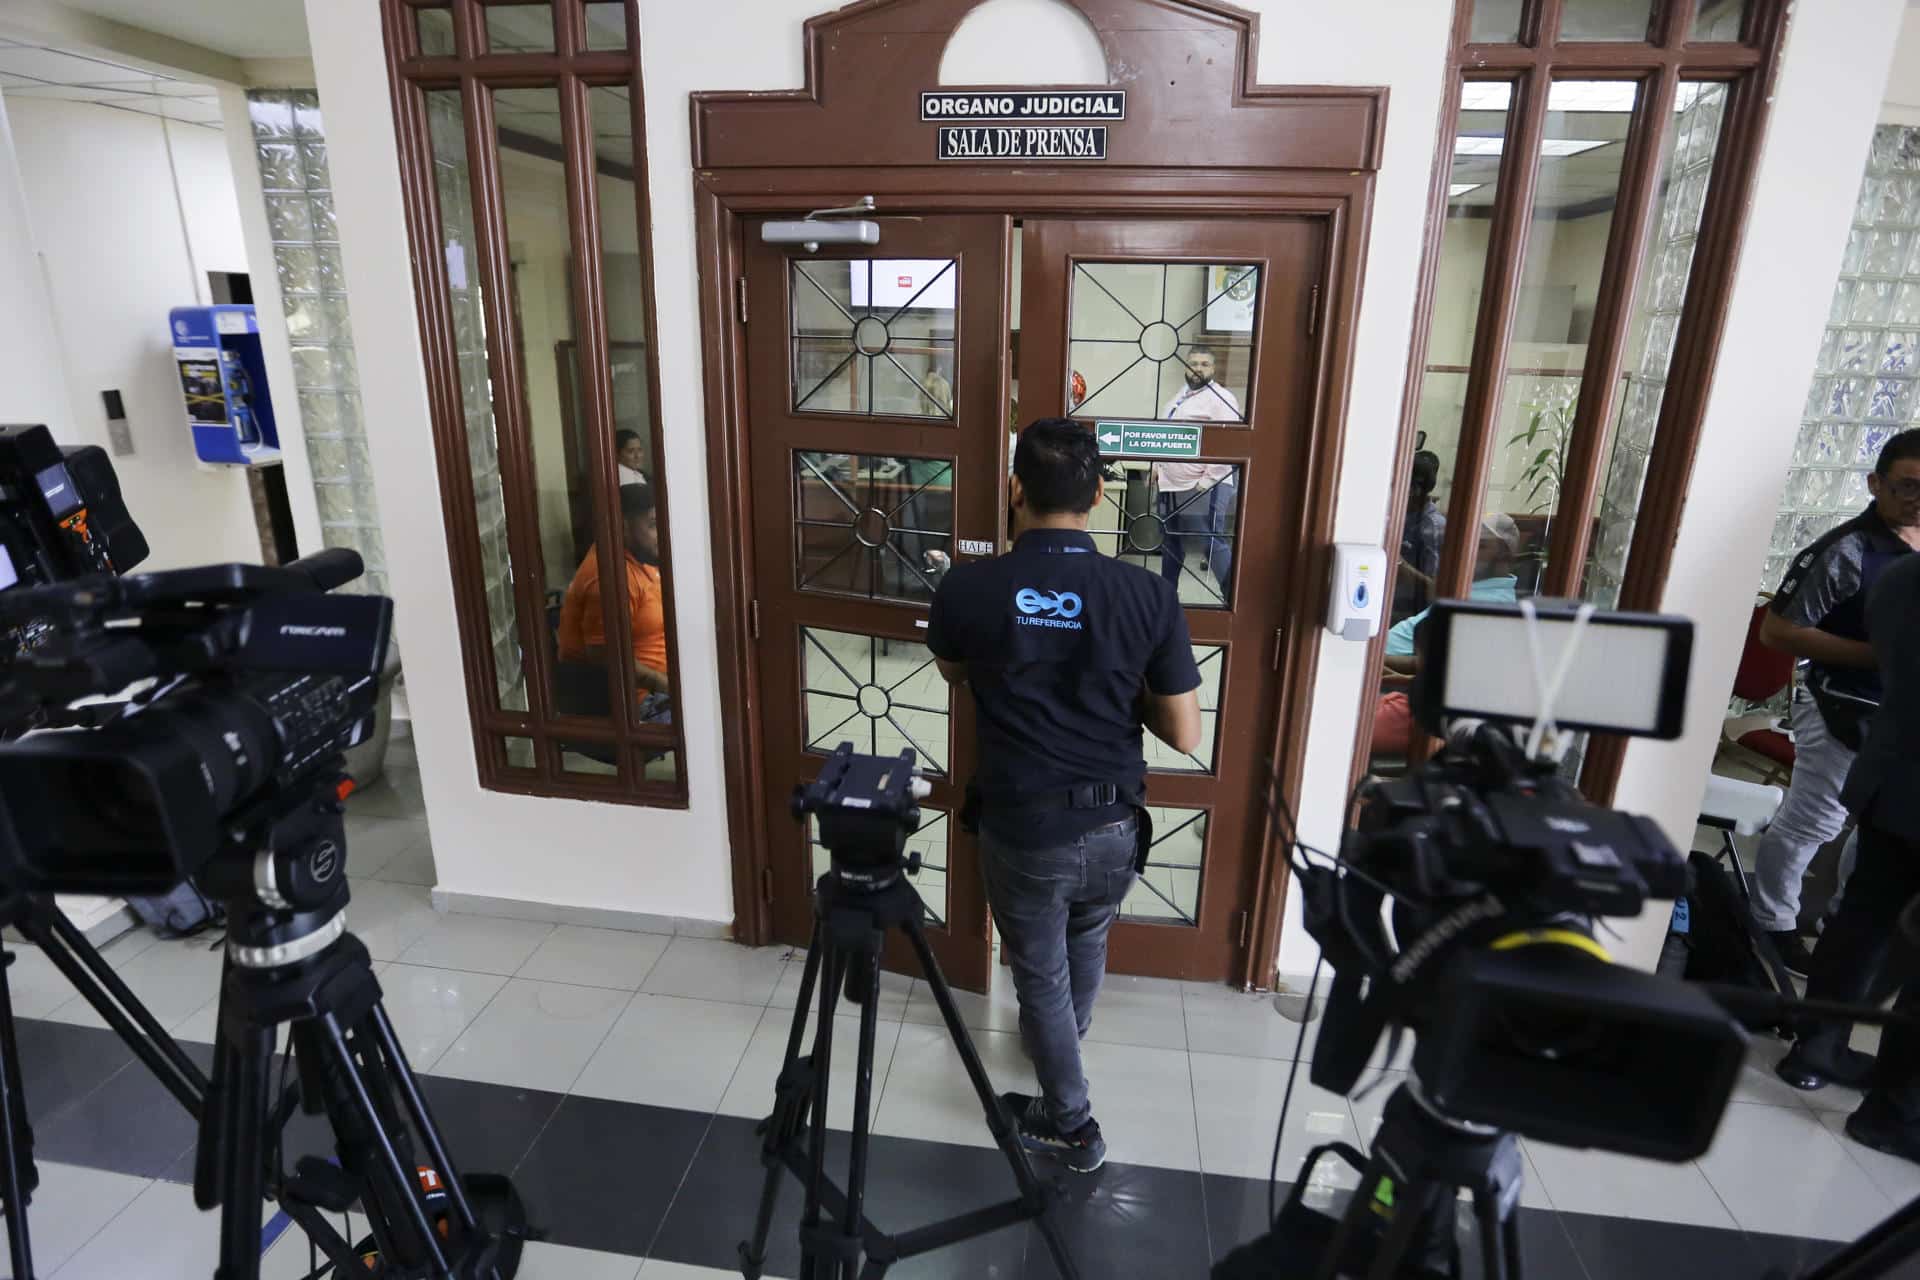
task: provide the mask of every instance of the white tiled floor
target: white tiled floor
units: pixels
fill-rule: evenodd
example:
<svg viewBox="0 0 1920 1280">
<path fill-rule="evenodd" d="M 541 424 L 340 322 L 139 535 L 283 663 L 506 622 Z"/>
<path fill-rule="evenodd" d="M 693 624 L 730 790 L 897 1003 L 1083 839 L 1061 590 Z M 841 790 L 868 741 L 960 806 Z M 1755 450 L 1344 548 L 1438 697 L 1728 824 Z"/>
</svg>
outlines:
<svg viewBox="0 0 1920 1280">
<path fill-rule="evenodd" d="M 354 887 L 353 929 L 374 935 L 386 1002 L 417 1069 L 455 1077 L 749 1117 L 769 1109 L 803 957 L 787 947 L 748 950 L 727 943 L 434 913 L 421 887 L 367 878 Z M 1671 1166 L 1530 1143 L 1526 1203 L 1570 1210 L 1839 1238 L 1852 1235 L 1920 1190 L 1920 1171 L 1845 1139 L 1840 1128 L 1859 1095 L 1835 1087 L 1804 1095 L 1782 1086 L 1769 1069 L 1783 1047 L 1760 1040 L 1712 1152 L 1699 1162 Z M 1103 993 L 1084 1052 L 1093 1096 L 1115 1161 L 1264 1178 L 1299 1025 L 1278 1016 L 1269 997 L 1243 995 L 1210 985 L 1115 977 Z M 890 975 L 883 984 L 874 1077 L 874 1132 L 984 1146 L 992 1141 L 925 984 Z M 107 950 L 118 970 L 182 1038 L 212 1039 L 218 957 L 201 941 L 155 943 L 130 936 Z M 1335 1137 L 1358 1143 L 1370 1137 L 1393 1080 L 1355 1101 L 1314 1088 L 1302 1065 L 1280 1164 L 1289 1177 L 1310 1147 Z M 1018 1038 L 1017 1006 L 1004 970 L 988 995 L 955 994 L 996 1089 L 1030 1091 L 1036 1087 Z M 96 1021 L 38 955 L 26 947 L 12 974 L 21 1006 L 71 1022 Z M 836 1070 L 830 1124 L 850 1125 L 853 1076 Z M 854 1009 L 836 1025 L 836 1061 L 850 1066 L 858 1034 Z M 1309 1024 L 1308 1055 L 1319 1027 Z"/>
<path fill-rule="evenodd" d="M 725 942 L 436 913 L 428 898 L 432 852 L 424 826 L 398 799 L 383 809 L 355 802 L 350 839 L 355 870 L 349 926 L 373 952 L 389 1010 L 417 1069 L 450 1076 L 752 1118 L 769 1109 L 804 957 L 786 946 L 749 950 Z M 1865 1150 L 1841 1134 L 1858 1094 L 1836 1088 L 1800 1095 L 1770 1073 L 1783 1046 L 1760 1040 L 1712 1152 L 1696 1163 L 1664 1165 L 1529 1143 L 1524 1203 L 1543 1207 L 1836 1238 L 1850 1236 L 1920 1191 L 1920 1168 Z M 1115 1161 L 1264 1178 L 1299 1026 L 1275 1013 L 1272 1000 L 1215 986 L 1114 976 L 1103 992 L 1084 1053 L 1094 1100 Z M 46 1275 L 119 1276 L 152 1232 L 213 1241 L 212 1219 L 193 1213 L 186 1188 L 44 1163 L 48 1183 L 36 1203 L 36 1241 Z M 889 975 L 882 985 L 874 1071 L 875 1133 L 987 1146 L 991 1139 L 925 983 Z M 207 1041 L 213 1035 L 218 957 L 203 941 L 162 942 L 134 933 L 105 948 L 106 957 L 179 1036 Z M 1342 1098 L 1313 1087 L 1302 1062 L 1282 1147 L 1281 1176 L 1291 1178 L 1308 1148 L 1336 1137 L 1361 1145 L 1372 1134 L 1397 1072 L 1361 1099 Z M 1035 1090 L 1018 1037 L 1018 1010 L 1004 969 L 989 994 L 954 993 L 996 1090 Z M 99 1024 L 34 948 L 24 948 L 9 975 L 21 1015 Z M 636 1280 L 635 1259 L 535 1245 L 523 1276 Z M 832 1125 L 850 1124 L 857 1008 L 844 1004 L 836 1028 Z M 683 1280 L 721 1274 L 656 1262 L 637 1272 L 647 1280 Z M 302 1273 L 275 1253 L 268 1275 Z M 1304 1047 L 1310 1060 L 1320 1024 L 1312 1023 Z"/>
<path fill-rule="evenodd" d="M 39 1163 L 43 1184 L 34 1199 L 31 1219 L 36 1274 L 48 1280 L 205 1280 L 217 1260 L 217 1214 L 197 1211 L 189 1186 L 126 1176 L 44 1161 Z M 519 1273 L 521 1280 L 634 1280 L 644 1268 L 639 1258 L 538 1242 L 527 1245 Z M 263 1280 L 290 1280 L 307 1274 L 309 1254 L 305 1237 L 291 1228 L 270 1247 L 262 1263 Z M 703 1280 L 730 1274 L 657 1261 L 644 1265 L 648 1280 Z"/>
</svg>

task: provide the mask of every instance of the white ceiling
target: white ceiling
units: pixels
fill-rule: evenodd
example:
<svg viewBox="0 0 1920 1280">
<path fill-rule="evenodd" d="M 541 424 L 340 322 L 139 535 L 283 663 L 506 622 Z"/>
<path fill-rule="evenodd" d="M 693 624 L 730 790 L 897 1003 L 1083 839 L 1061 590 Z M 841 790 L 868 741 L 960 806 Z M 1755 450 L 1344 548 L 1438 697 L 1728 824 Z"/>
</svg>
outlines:
<svg viewBox="0 0 1920 1280">
<path fill-rule="evenodd" d="M 302 57 L 310 54 L 304 0 L 59 0 L 65 7 L 151 31 L 236 58 Z"/>
<path fill-rule="evenodd" d="M 87 102 L 214 129 L 220 128 L 220 113 L 214 88 L 163 76 L 98 58 L 0 39 L 0 92 L 10 101 L 24 99 L 56 99 Z"/>
</svg>

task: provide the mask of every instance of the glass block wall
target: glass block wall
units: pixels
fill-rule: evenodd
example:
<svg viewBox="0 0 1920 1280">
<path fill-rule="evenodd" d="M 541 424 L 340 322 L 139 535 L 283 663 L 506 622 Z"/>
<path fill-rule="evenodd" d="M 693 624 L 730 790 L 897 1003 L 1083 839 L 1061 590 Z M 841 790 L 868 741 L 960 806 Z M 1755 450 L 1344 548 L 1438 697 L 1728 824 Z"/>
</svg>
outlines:
<svg viewBox="0 0 1920 1280">
<path fill-rule="evenodd" d="M 1920 424 L 1920 407 L 1916 403 L 1920 339 L 1920 128 L 1883 125 L 1876 129 L 1797 442 L 1793 463 L 1773 530 L 1759 590 L 1776 590 L 1794 553 L 1828 530 L 1861 510 L 1870 501 L 1866 481 L 1882 446 L 1892 434 Z"/>
<path fill-rule="evenodd" d="M 1612 608 L 1618 599 L 1682 312 L 1727 98 L 1725 85 L 1691 82 L 1681 85 L 1671 147 L 1641 279 L 1636 292 L 1625 378 L 1582 596 L 1602 608 Z"/>
<path fill-rule="evenodd" d="M 250 90 L 249 110 L 259 162 L 268 223 L 291 347 L 298 401 L 325 545 L 358 550 L 366 563 L 366 574 L 350 589 L 390 595 L 370 461 L 332 199 L 326 144 L 317 97 L 312 91 Z"/>
<path fill-rule="evenodd" d="M 485 320 L 475 245 L 470 177 L 458 91 L 433 91 L 426 95 L 442 239 L 481 556 L 496 684 L 501 706 L 508 710 L 528 710 L 502 484 L 499 472 L 499 449 L 492 409 Z"/>
</svg>

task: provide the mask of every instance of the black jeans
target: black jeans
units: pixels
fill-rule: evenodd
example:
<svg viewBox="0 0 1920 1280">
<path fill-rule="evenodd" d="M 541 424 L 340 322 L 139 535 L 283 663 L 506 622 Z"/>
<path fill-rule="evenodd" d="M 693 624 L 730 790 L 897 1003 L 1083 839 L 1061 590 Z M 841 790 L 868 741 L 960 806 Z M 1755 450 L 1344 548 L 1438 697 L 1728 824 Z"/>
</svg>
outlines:
<svg viewBox="0 0 1920 1280">
<path fill-rule="evenodd" d="M 1105 970 L 1108 933 L 1134 880 L 1137 822 L 1133 817 L 1097 828 L 1062 846 L 1035 851 L 1010 846 L 982 829 L 979 845 L 988 898 L 1010 965 L 1018 1002 L 1020 1026 L 1050 1113 L 1063 1132 L 1073 1132 L 1091 1117 L 1091 1104 L 1078 1044 L 1087 1032 Z"/>
<path fill-rule="evenodd" d="M 1915 970 L 1913 948 L 1898 938 L 1898 918 L 1920 891 L 1920 841 L 1900 837 L 1861 821 L 1858 858 L 1839 909 L 1815 947 L 1807 991 L 1808 998 L 1872 1004 L 1898 989 L 1897 1009 L 1920 1010 L 1920 973 Z M 1920 1031 L 1894 1025 L 1883 1032 L 1873 1092 L 1909 1122 L 1920 1122 Z M 1846 1046 L 1852 1023 L 1823 1022 L 1801 1036 L 1800 1051 L 1816 1063 L 1833 1061 Z"/>
</svg>

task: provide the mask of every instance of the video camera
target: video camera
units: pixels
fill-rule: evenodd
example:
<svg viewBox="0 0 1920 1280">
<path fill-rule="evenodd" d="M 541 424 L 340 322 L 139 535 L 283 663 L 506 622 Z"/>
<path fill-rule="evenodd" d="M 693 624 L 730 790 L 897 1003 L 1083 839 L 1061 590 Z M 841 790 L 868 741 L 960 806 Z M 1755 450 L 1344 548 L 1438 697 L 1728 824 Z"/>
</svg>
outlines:
<svg viewBox="0 0 1920 1280">
<path fill-rule="evenodd" d="M 383 597 L 325 594 L 361 574 L 359 555 L 335 548 L 279 568 L 233 564 L 119 577 L 148 555 L 147 543 L 122 504 L 110 462 L 99 448 L 60 449 L 44 426 L 0 426 L 0 637 L 0 725 L 10 732 L 41 728 L 0 748 L 0 887 L 30 893 L 160 894 L 200 872 L 220 851 L 322 844 L 267 837 L 319 785 L 326 768 L 370 731 L 391 624 L 391 603 Z M 259 871 L 279 896 L 319 901 L 342 884 L 335 855 L 318 855 L 326 892 L 286 858 Z"/>
<path fill-rule="evenodd" d="M 0 591 L 53 584 L 95 573 L 125 573 L 148 558 L 148 543 L 126 510 L 109 457 L 99 446 L 58 447 L 45 425 L 0 425 Z M 30 618 L 0 628 L 0 660 L 39 644 L 47 628 Z M 0 721 L 0 733 L 14 728 Z"/>
<path fill-rule="evenodd" d="M 1436 736 L 1453 729 L 1438 757 L 1411 776 L 1371 784 L 1342 847 L 1344 866 L 1315 866 L 1301 871 L 1306 926 L 1336 971 L 1311 1072 L 1315 1084 L 1344 1094 L 1353 1089 L 1383 1031 L 1416 1033 L 1413 1066 L 1421 1099 L 1439 1115 L 1548 1141 L 1677 1161 L 1707 1150 L 1743 1060 L 1746 1036 L 1716 1001 L 1700 989 L 1615 964 L 1594 935 L 1598 918 L 1635 916 L 1650 902 L 1686 893 L 1687 864 L 1651 820 L 1588 804 L 1548 757 L 1523 750 L 1510 726 L 1535 725 L 1535 747 L 1552 725 L 1669 738 L 1680 733 L 1692 624 L 1673 618 L 1547 606 L 1442 602 L 1421 627 L 1424 654 L 1412 699 L 1417 720 Z"/>
</svg>

